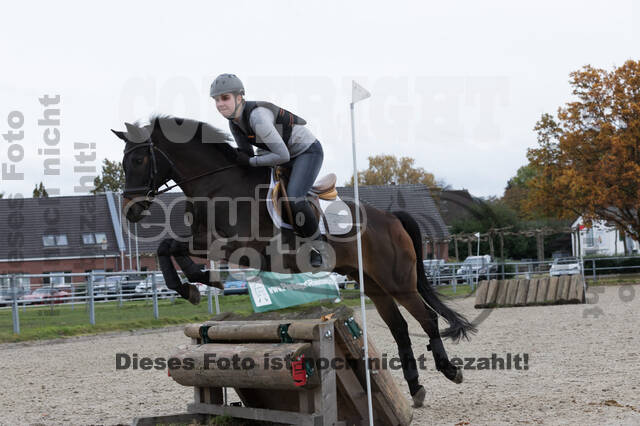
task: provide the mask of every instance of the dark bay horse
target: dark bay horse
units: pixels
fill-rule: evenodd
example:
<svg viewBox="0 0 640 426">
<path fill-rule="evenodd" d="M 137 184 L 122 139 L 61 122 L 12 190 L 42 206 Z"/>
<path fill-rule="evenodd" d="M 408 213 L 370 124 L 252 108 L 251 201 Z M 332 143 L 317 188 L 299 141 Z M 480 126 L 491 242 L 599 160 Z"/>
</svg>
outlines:
<svg viewBox="0 0 640 426">
<path fill-rule="evenodd" d="M 180 187 L 188 199 L 187 210 L 191 218 L 191 235 L 189 240 L 165 239 L 159 245 L 158 258 L 168 286 L 193 303 L 199 303 L 199 293 L 194 285 L 180 282 L 171 258 L 175 259 L 190 282 L 199 282 L 220 286 L 211 280 L 208 272 L 191 260 L 190 255 L 204 258 L 223 259 L 262 270 L 289 273 L 316 271 L 308 263 L 308 252 L 289 231 L 275 228 L 267 210 L 266 196 L 270 179 L 270 167 L 245 168 L 235 164 L 235 148 L 230 145 L 227 134 L 205 123 L 192 120 L 163 116 L 153 116 L 148 125 L 126 123 L 126 132 L 112 131 L 126 143 L 122 162 L 125 173 L 124 212 L 129 221 L 136 222 L 143 218 L 161 186 L 171 179 Z M 408 326 L 396 303 L 402 305 L 419 323 L 430 339 L 427 349 L 432 351 L 437 370 L 456 383 L 462 383 L 462 371 L 450 362 L 442 342 L 442 336 L 457 341 L 476 331 L 474 325 L 442 302 L 426 278 L 422 261 L 422 236 L 417 222 L 406 212 L 386 213 L 361 202 L 364 289 L 391 332 L 398 346 L 404 377 L 408 384 L 415 406 L 422 406 L 426 391 L 419 383 L 417 366 L 410 340 Z M 358 260 L 354 226 L 348 234 L 337 237 L 328 235 L 323 252 L 329 252 L 329 267 L 353 280 L 358 281 Z M 441 334 L 438 327 L 438 314 L 450 324 Z M 347 201 L 347 206 L 355 218 L 355 203 Z"/>
</svg>

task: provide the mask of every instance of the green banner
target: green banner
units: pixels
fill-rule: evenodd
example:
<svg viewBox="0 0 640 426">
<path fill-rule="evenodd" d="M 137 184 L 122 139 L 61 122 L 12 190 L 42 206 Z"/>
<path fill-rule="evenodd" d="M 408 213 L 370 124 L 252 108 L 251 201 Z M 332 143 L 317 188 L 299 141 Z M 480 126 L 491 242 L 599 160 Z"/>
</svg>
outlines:
<svg viewBox="0 0 640 426">
<path fill-rule="evenodd" d="M 326 272 L 317 273 L 283 274 L 271 272 L 261 272 L 256 276 L 248 281 L 249 292 L 254 311 L 263 312 L 275 310 L 321 300 L 339 298 L 339 289 L 337 284 L 330 274 Z"/>
</svg>

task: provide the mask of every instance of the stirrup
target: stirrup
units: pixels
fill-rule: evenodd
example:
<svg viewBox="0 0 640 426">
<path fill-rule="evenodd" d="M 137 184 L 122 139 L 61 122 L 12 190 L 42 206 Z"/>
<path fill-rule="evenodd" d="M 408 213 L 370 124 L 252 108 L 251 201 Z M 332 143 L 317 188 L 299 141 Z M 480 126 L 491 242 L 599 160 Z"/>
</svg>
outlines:
<svg viewBox="0 0 640 426">
<path fill-rule="evenodd" d="M 323 259 L 322 255 L 319 250 L 313 248 L 312 247 L 309 253 L 310 259 L 310 265 L 315 268 L 318 268 L 322 266 L 324 262 Z"/>
</svg>

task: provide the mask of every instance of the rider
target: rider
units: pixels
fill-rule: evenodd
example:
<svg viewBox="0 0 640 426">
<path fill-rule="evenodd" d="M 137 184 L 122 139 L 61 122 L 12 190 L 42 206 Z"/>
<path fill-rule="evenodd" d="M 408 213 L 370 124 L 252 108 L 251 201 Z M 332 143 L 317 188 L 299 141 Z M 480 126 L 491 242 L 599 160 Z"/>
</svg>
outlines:
<svg viewBox="0 0 640 426">
<path fill-rule="evenodd" d="M 236 160 L 240 165 L 253 167 L 264 166 L 280 166 L 291 170 L 286 190 L 294 220 L 293 226 L 296 233 L 304 238 L 320 239 L 316 217 L 305 197 L 315 181 L 323 162 L 323 150 L 321 144 L 305 125 L 305 120 L 269 102 L 255 101 L 246 101 L 244 87 L 239 78 L 233 74 L 221 74 L 211 83 L 210 96 L 215 100 L 218 111 L 229 120 L 230 129 L 238 147 Z M 322 267 L 322 255 L 313 247 L 310 252 L 310 264 L 314 267 Z M 253 146 L 258 148 L 255 156 Z"/>
</svg>

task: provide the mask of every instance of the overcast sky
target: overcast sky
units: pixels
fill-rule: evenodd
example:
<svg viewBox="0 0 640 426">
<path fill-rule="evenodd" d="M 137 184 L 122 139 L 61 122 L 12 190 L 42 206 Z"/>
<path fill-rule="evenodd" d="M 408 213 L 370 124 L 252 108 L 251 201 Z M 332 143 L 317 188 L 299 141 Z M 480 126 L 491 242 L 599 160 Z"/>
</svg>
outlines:
<svg viewBox="0 0 640 426">
<path fill-rule="evenodd" d="M 0 8 L 3 19 L 0 28 L 0 133 L 7 134 L 10 113 L 17 128 L 22 115 L 24 139 L 0 143 L 0 160 L 6 173 L 0 182 L 0 192 L 30 196 L 36 182 L 43 180 L 47 188 L 62 195 L 80 194 L 77 184 L 94 166 L 99 173 L 102 158 L 122 160 L 122 144 L 108 129 L 124 129 L 123 122 L 146 118 L 155 112 L 199 119 L 227 129 L 227 122 L 217 112 L 207 92 L 211 81 L 218 73 L 233 72 L 244 81 L 248 99 L 271 101 L 304 117 L 326 151 L 322 172 L 336 172 L 341 185 L 352 172 L 349 102 L 352 78 L 368 89 L 373 97 L 356 105 L 358 168 L 366 168 L 369 155 L 386 154 L 414 157 L 417 164 L 456 189 L 466 188 L 475 196 L 501 196 L 507 181 L 526 160 L 526 149 L 537 145 L 532 127 L 543 112 L 553 113 L 571 98 L 568 74 L 586 64 L 609 69 L 629 59 L 640 59 L 640 5 L 635 1 L 425 2 L 320 1 L 138 2 L 112 0 L 107 2 L 4 2 Z M 59 126 L 37 125 L 46 110 L 38 98 L 58 96 L 61 121 Z M 80 163 L 73 155 L 90 150 L 94 143 L 97 158 Z M 59 175 L 44 175 L 44 161 L 53 166 L 60 159 Z M 12 172 L 24 174 L 23 179 L 7 180 Z M 56 128 L 60 133 L 59 143 L 55 143 Z"/>
</svg>

